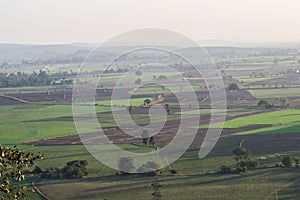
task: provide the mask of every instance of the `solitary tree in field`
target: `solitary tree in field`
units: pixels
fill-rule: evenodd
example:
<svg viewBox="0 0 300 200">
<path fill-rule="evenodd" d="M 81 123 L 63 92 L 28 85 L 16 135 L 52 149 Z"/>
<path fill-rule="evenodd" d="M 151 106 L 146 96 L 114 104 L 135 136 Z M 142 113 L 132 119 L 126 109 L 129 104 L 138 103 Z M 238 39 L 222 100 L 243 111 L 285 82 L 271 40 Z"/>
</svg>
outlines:
<svg viewBox="0 0 300 200">
<path fill-rule="evenodd" d="M 239 86 L 235 83 L 231 83 L 228 87 L 228 90 L 239 90 Z"/>
<path fill-rule="evenodd" d="M 128 108 L 129 114 L 132 110 L 132 106 L 131 104 Z"/>
<path fill-rule="evenodd" d="M 148 131 L 144 129 L 143 129 L 142 133 L 141 137 L 142 135 L 142 141 L 144 145 L 147 145 L 148 143 L 149 138 L 148 137 Z"/>
<path fill-rule="evenodd" d="M 144 105 L 147 106 L 150 104 L 151 100 L 149 99 L 145 99 L 144 101 Z"/>
<path fill-rule="evenodd" d="M 168 115 L 170 114 L 170 111 L 169 104 L 165 104 L 165 109 Z"/>
<path fill-rule="evenodd" d="M 153 147 L 155 146 L 155 141 L 153 136 L 151 136 L 149 140 L 150 145 Z"/>
<path fill-rule="evenodd" d="M 25 178 L 24 170 L 33 167 L 36 162 L 42 160 L 43 156 L 40 154 L 35 155 L 31 152 L 24 152 L 15 147 L 11 148 L 0 145 L 0 200 L 17 199 L 21 199 L 26 197 L 26 193 L 27 189 L 26 185 L 23 185 L 22 182 Z"/>
</svg>

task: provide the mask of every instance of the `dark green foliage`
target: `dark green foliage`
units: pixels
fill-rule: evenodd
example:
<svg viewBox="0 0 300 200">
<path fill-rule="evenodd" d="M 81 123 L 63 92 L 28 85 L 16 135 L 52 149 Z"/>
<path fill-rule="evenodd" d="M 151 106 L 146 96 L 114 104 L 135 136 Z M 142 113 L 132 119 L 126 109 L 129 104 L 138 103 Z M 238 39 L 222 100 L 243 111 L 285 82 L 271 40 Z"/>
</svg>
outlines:
<svg viewBox="0 0 300 200">
<path fill-rule="evenodd" d="M 291 158 L 293 157 L 287 156 L 282 159 L 282 163 L 284 166 L 284 167 L 288 168 L 292 168 L 294 165 L 294 160 Z"/>
<path fill-rule="evenodd" d="M 75 160 L 67 163 L 65 167 L 61 170 L 62 174 L 63 177 L 68 178 L 83 178 L 83 177 L 88 175 L 88 173 L 86 167 L 88 164 L 89 163 L 85 160 Z"/>
<path fill-rule="evenodd" d="M 40 174 L 44 171 L 38 166 L 36 166 L 32 172 L 34 174 Z"/>
<path fill-rule="evenodd" d="M 132 106 L 131 104 L 128 108 L 129 114 L 131 112 L 133 107 Z"/>
<path fill-rule="evenodd" d="M 233 149 L 234 159 L 237 161 L 236 166 L 237 166 L 236 170 L 238 173 L 245 172 L 249 170 L 256 169 L 259 165 L 259 163 L 255 161 L 251 161 L 250 159 L 251 155 L 250 149 L 249 151 L 247 148 L 241 146 L 234 150 Z"/>
<path fill-rule="evenodd" d="M 25 171 L 33 166 L 36 162 L 41 160 L 44 157 L 40 154 L 36 155 L 30 152 L 24 152 L 15 147 L 11 148 L 0 145 L 0 184 L 1 182 L 0 189 L 0 200 L 13 199 L 18 199 L 25 198 L 27 189 L 26 186 L 20 183 L 25 179 Z"/>
<path fill-rule="evenodd" d="M 21 72 L 13 73 L 8 74 L 0 73 L 0 87 L 12 87 L 31 86 L 35 86 L 50 85 L 53 79 L 44 71 L 40 70 L 39 73 L 33 72 L 32 74 L 22 73 Z"/>
<path fill-rule="evenodd" d="M 296 167 L 300 167 L 300 159 L 298 158 L 294 158 L 294 162 Z"/>
<path fill-rule="evenodd" d="M 235 83 L 231 83 L 228 87 L 228 90 L 239 90 L 239 86 Z"/>
<path fill-rule="evenodd" d="M 257 104 L 258 106 L 264 108 L 269 109 L 273 107 L 274 105 L 269 102 L 270 101 L 264 100 L 260 100 Z"/>
<path fill-rule="evenodd" d="M 144 101 L 144 105 L 148 105 L 151 101 L 150 99 L 145 99 Z"/>
<path fill-rule="evenodd" d="M 170 109 L 168 104 L 165 104 L 165 109 L 168 115 L 169 113 L 170 115 Z"/>
<path fill-rule="evenodd" d="M 155 147 L 155 141 L 153 136 L 151 136 L 149 140 L 150 145 L 153 147 Z"/>
<path fill-rule="evenodd" d="M 260 164 L 256 161 L 251 161 L 251 160 L 246 163 L 247 165 L 247 167 L 250 171 L 252 169 L 256 169 L 259 165 Z"/>
<path fill-rule="evenodd" d="M 231 167 L 224 165 L 220 167 L 220 173 L 231 173 L 232 172 Z"/>
<path fill-rule="evenodd" d="M 250 150 L 246 149 L 248 148 L 242 147 L 238 147 L 237 149 L 233 150 L 233 154 L 235 155 L 234 159 L 239 162 L 242 161 L 248 160 L 248 158 L 249 158 L 251 154 Z"/>
<path fill-rule="evenodd" d="M 141 136 L 142 136 L 142 141 L 144 145 L 147 145 L 148 143 L 149 137 L 148 139 L 148 134 L 147 130 L 143 129 Z"/>
</svg>

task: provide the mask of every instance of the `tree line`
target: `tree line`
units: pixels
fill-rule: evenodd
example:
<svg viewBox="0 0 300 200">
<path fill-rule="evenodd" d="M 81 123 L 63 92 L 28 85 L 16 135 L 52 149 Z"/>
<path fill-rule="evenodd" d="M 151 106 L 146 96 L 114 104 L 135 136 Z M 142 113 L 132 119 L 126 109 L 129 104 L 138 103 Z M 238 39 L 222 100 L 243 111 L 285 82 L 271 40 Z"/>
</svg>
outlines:
<svg viewBox="0 0 300 200">
<path fill-rule="evenodd" d="M 74 75 L 74 73 L 69 74 L 68 72 L 64 72 L 56 73 L 52 75 L 49 75 L 46 71 L 40 70 L 38 73 L 34 71 L 35 72 L 29 73 L 20 72 L 14 73 L 0 73 L 0 88 L 22 87 L 31 86 L 43 86 L 52 85 L 52 84 L 56 85 L 58 84 L 58 80 L 60 84 L 64 83 L 65 84 L 69 84 L 73 83 L 73 79 L 67 80 L 66 77 L 69 76 Z"/>
<path fill-rule="evenodd" d="M 37 86 L 50 85 L 52 81 L 52 78 L 44 71 L 40 70 L 39 72 L 40 73 L 34 72 L 30 74 L 21 72 L 6 74 L 8 73 L 0 73 L 0 87 L 2 88 L 9 87 L 13 87 L 32 86 Z"/>
</svg>

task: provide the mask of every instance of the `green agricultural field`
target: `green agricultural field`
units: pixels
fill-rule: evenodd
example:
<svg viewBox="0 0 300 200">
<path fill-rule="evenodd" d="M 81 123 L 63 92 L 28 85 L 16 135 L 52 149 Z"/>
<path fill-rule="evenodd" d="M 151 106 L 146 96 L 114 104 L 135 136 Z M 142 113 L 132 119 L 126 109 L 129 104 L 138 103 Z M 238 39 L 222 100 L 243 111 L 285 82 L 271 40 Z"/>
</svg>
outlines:
<svg viewBox="0 0 300 200">
<path fill-rule="evenodd" d="M 300 181 L 299 177 L 300 173 L 299 169 L 295 170 L 287 169 L 269 169 L 265 170 L 259 170 L 240 175 L 236 174 L 226 175 L 217 174 L 213 175 L 176 176 L 162 177 L 157 178 L 162 187 L 160 192 L 163 198 L 167 200 L 188 200 L 201 199 L 205 200 L 209 199 L 214 200 L 218 199 L 223 200 L 230 200 L 237 199 L 241 200 L 252 199 L 262 199 L 271 200 L 275 199 L 275 191 L 277 190 L 280 199 L 296 199 L 300 194 L 299 185 Z M 37 184 L 43 193 L 52 198 L 59 199 L 72 199 L 76 198 L 85 199 L 112 199 L 116 200 L 131 199 L 151 199 L 151 184 L 154 178 L 148 177 L 144 177 L 137 175 L 123 177 L 117 176 L 102 177 L 82 180 L 78 181 L 62 180 L 40 180 Z"/>
<path fill-rule="evenodd" d="M 131 73 L 127 75 L 125 72 L 125 74 L 121 74 L 109 75 L 109 76 L 104 74 L 104 76 L 93 80 L 98 81 L 104 83 L 111 82 L 115 82 L 120 81 L 120 83 L 129 82 L 134 83 L 135 80 L 140 79 L 143 81 L 152 81 L 153 79 L 153 75 L 156 75 L 158 78 L 161 74 L 162 75 L 169 77 L 178 75 L 181 73 L 173 72 L 160 72 L 157 74 L 152 73 L 148 72 L 149 73 L 143 73 L 142 75 L 138 76 L 134 74 L 131 74 Z"/>
<path fill-rule="evenodd" d="M 229 116 L 234 116 L 247 113 L 252 113 L 257 111 L 259 110 L 253 109 L 229 109 L 225 110 L 221 109 L 201 109 L 197 110 L 194 110 L 182 112 L 175 113 L 173 114 L 192 115 L 209 115 L 213 113 L 217 115 L 218 113 L 223 114 L 223 113 Z"/>
<path fill-rule="evenodd" d="M 20 144 L 24 142 L 29 142 L 34 140 L 38 140 L 53 137 L 67 135 L 76 133 L 76 131 L 72 117 L 72 105 L 52 105 L 30 104 L 21 104 L 23 105 L 1 106 L 0 109 L 0 121 L 1 143 L 4 144 Z M 98 113 L 102 112 L 106 112 L 112 110 L 108 107 L 104 107 L 96 106 L 96 110 Z"/>
<path fill-rule="evenodd" d="M 271 89 L 267 88 L 269 89 L 248 90 L 254 97 L 259 98 L 271 98 L 288 97 L 300 97 L 300 88 L 276 88 L 278 89 L 272 88 Z"/>
<path fill-rule="evenodd" d="M 262 77 L 258 77 L 242 76 L 234 76 L 233 78 L 243 82 L 249 82 L 260 81 L 264 81 L 270 79 L 275 77 L 270 76 Z M 246 69 L 248 69 L 247 67 Z"/>
<path fill-rule="evenodd" d="M 296 109 L 287 109 L 283 110 L 254 115 L 240 118 L 233 119 L 225 122 L 224 128 L 237 128 L 249 126 L 254 125 L 265 125 L 270 127 L 263 128 L 242 132 L 236 133 L 237 135 L 244 134 L 265 134 L 288 133 L 298 133 L 300 129 L 299 116 L 300 118 L 300 110 Z M 220 128 L 220 124 L 215 124 L 210 127 Z M 203 128 L 207 127 L 207 124 L 199 127 Z"/>
<path fill-rule="evenodd" d="M 113 100 L 107 100 L 99 101 L 95 101 L 96 104 L 108 106 L 115 106 L 113 105 L 120 106 L 130 106 L 128 105 L 136 106 L 140 106 L 144 104 L 144 100 L 146 99 L 150 99 L 152 101 L 156 99 L 157 98 L 152 97 L 146 98 L 147 97 L 143 98 L 137 98 L 126 100 L 127 99 Z"/>
</svg>

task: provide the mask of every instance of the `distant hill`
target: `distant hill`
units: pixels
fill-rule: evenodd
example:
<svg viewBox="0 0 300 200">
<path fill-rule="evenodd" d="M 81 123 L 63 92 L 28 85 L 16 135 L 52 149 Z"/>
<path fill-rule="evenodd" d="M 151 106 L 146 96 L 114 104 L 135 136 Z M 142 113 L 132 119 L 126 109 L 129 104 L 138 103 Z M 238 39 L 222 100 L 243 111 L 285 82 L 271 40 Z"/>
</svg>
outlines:
<svg viewBox="0 0 300 200">
<path fill-rule="evenodd" d="M 77 58 L 77 60 L 83 60 L 88 54 L 96 45 L 91 43 L 72 43 L 70 44 L 62 44 L 44 45 L 22 44 L 0 44 L 0 61 L 7 60 L 39 59 L 60 59 L 60 60 L 73 58 Z M 207 46 L 209 47 L 204 47 L 210 56 L 215 57 L 226 57 L 253 56 L 275 56 L 279 55 L 284 56 L 292 55 L 298 52 L 300 46 L 278 47 L 250 47 L 214 46 Z M 97 49 L 100 55 L 118 55 L 119 52 L 124 52 L 128 50 L 132 49 L 132 46 L 121 45 L 117 46 L 102 47 Z M 175 51 L 179 53 L 187 53 L 191 55 L 197 55 L 196 51 L 192 48 L 185 48 L 181 49 L 173 46 L 161 46 L 158 48 L 163 48 Z M 138 48 L 141 46 L 136 46 L 134 47 Z"/>
<path fill-rule="evenodd" d="M 55 58 L 69 55 L 79 53 L 79 54 L 83 52 L 84 51 L 90 51 L 94 46 L 90 44 L 73 43 L 75 44 L 70 44 L 46 45 L 14 44 L 0 44 L 0 60 L 12 60 L 33 59 L 44 59 Z"/>
</svg>

